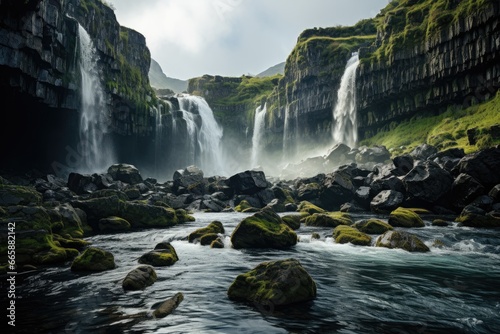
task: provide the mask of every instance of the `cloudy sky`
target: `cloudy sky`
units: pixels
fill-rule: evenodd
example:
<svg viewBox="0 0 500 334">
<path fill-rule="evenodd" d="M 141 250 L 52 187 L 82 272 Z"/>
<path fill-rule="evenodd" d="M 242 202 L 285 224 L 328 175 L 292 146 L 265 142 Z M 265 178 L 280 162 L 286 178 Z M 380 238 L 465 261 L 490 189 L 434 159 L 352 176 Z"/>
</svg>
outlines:
<svg viewBox="0 0 500 334">
<path fill-rule="evenodd" d="M 240 76 L 244 74 L 256 74 L 285 60 L 295 45 L 297 37 L 304 29 L 316 27 L 326 27 L 340 25 L 351 25 L 362 19 L 375 16 L 388 2 L 388 0 L 142 0 L 107 0 L 115 9 L 116 16 L 120 24 L 137 30 L 145 36 L 153 58 L 158 61 L 168 76 L 181 79 L 186 79 L 206 74 L 232 76 Z"/>
</svg>

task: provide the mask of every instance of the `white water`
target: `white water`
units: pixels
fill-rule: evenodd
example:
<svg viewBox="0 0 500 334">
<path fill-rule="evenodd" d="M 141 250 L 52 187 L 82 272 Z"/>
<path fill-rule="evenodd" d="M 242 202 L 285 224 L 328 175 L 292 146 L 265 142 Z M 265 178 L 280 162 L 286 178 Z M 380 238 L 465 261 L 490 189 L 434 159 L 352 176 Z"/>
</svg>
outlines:
<svg viewBox="0 0 500 334">
<path fill-rule="evenodd" d="M 265 122 L 265 118 L 267 111 L 267 103 L 262 107 L 260 106 L 256 109 L 255 114 L 254 127 L 252 139 L 251 167 L 254 167 L 258 166 L 261 152 L 262 148 L 261 146 L 261 142 L 264 131 Z"/>
<path fill-rule="evenodd" d="M 355 147 L 357 142 L 357 125 L 355 84 L 356 82 L 356 71 L 359 64 L 359 58 L 358 53 L 354 53 L 347 63 L 345 71 L 341 79 L 341 83 L 338 92 L 338 96 L 337 103 L 333 112 L 333 137 L 334 143 L 343 143 L 351 147 Z"/>
<path fill-rule="evenodd" d="M 80 163 L 80 172 L 93 172 L 103 170 L 114 163 L 114 159 L 113 150 L 110 144 L 106 140 L 105 136 L 108 131 L 111 120 L 106 104 L 104 90 L 100 80 L 98 68 L 98 55 L 93 43 L 89 35 L 81 25 L 79 25 L 79 45 L 80 55 L 81 89 L 80 130 L 80 140 L 79 149 L 82 156 Z"/>
</svg>

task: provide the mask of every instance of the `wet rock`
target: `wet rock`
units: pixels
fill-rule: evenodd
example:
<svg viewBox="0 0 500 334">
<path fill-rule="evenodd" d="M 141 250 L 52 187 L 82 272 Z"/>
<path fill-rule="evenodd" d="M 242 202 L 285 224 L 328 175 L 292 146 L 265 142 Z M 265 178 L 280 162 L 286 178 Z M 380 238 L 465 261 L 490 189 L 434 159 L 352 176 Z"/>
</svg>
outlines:
<svg viewBox="0 0 500 334">
<path fill-rule="evenodd" d="M 108 174 L 116 181 L 121 181 L 133 185 L 138 184 L 143 182 L 142 175 L 141 177 L 139 170 L 135 166 L 127 164 L 114 164 L 108 168 Z"/>
<path fill-rule="evenodd" d="M 316 199 L 319 197 L 321 189 L 318 183 L 309 183 L 301 185 L 299 189 L 298 188 L 297 198 L 300 202 L 305 200 L 307 201 Z"/>
<path fill-rule="evenodd" d="M 440 219 L 434 219 L 432 222 L 432 226 L 442 227 L 446 227 L 450 225 L 449 224 L 447 221 Z"/>
<path fill-rule="evenodd" d="M 354 197 L 357 202 L 365 208 L 368 208 L 371 202 L 370 187 L 362 186 L 356 190 Z"/>
<path fill-rule="evenodd" d="M 143 255 L 139 258 L 138 263 L 145 264 L 153 266 L 170 266 L 174 264 L 174 263 L 178 261 L 178 257 L 176 252 L 174 248 L 171 244 L 166 242 L 162 242 L 156 246 L 154 250 Z"/>
<path fill-rule="evenodd" d="M 336 242 L 341 244 L 350 243 L 356 245 L 367 246 L 371 244 L 371 237 L 365 233 L 361 232 L 355 228 L 350 226 L 340 225 L 334 229 L 333 236 Z"/>
<path fill-rule="evenodd" d="M 452 188 L 450 194 L 447 198 L 450 204 L 454 209 L 461 210 L 468 204 L 472 202 L 476 198 L 484 194 L 486 189 L 476 180 L 471 176 L 467 174 L 462 173 L 457 177 L 453 183 Z"/>
<path fill-rule="evenodd" d="M 175 192 L 179 192 L 179 189 L 185 189 L 189 193 L 197 195 L 203 195 L 205 192 L 207 182 L 205 182 L 204 178 L 204 174 L 202 170 L 195 166 L 189 166 L 184 169 L 178 170 L 174 173 L 173 178 L 173 184 Z"/>
<path fill-rule="evenodd" d="M 285 205 L 285 204 L 283 201 L 276 198 L 275 198 L 265 207 L 268 208 L 277 213 L 285 212 L 287 211 Z"/>
<path fill-rule="evenodd" d="M 404 195 L 406 191 L 403 183 L 401 179 L 395 176 L 389 176 L 381 179 L 377 179 L 373 181 L 370 185 L 371 193 L 374 196 L 380 193 L 381 191 L 386 190 L 391 190 L 399 192 L 403 194 Z"/>
<path fill-rule="evenodd" d="M 294 215 L 287 215 L 282 217 L 283 222 L 287 225 L 292 229 L 294 230 L 298 230 L 300 228 L 302 216 L 297 214 L 292 214 Z"/>
<path fill-rule="evenodd" d="M 417 160 L 426 160 L 430 157 L 438 152 L 438 149 L 433 146 L 426 144 L 422 144 L 418 146 L 409 154 Z"/>
<path fill-rule="evenodd" d="M 251 205 L 247 200 L 243 200 L 235 207 L 235 211 L 240 212 L 256 212 L 260 211 L 260 209 Z"/>
<path fill-rule="evenodd" d="M 500 169 L 500 148 L 490 148 L 474 153 L 470 154 L 461 159 L 455 170 L 459 173 L 465 173 L 471 176 L 488 189 L 500 183 L 500 173 L 498 172 Z"/>
<path fill-rule="evenodd" d="M 450 173 L 442 169 L 435 162 L 427 161 L 422 164 L 416 166 L 402 179 L 408 195 L 416 199 L 431 203 L 433 203 L 437 201 L 450 191 L 454 180 Z"/>
<path fill-rule="evenodd" d="M 153 267 L 146 265 L 140 266 L 128 273 L 124 280 L 123 279 L 122 285 L 123 289 L 127 291 L 141 290 L 153 284 L 157 279 L 157 275 Z"/>
<path fill-rule="evenodd" d="M 327 211 L 307 201 L 303 201 L 299 204 L 298 209 L 298 211 L 301 212 L 310 214 L 319 213 L 324 213 Z"/>
<path fill-rule="evenodd" d="M 232 300 L 256 303 L 257 306 L 263 306 L 272 310 L 276 307 L 304 302 L 315 299 L 317 291 L 316 283 L 296 259 L 292 259 L 281 260 L 261 263 L 252 270 L 244 274 L 239 275 L 228 289 L 228 297 Z"/>
<path fill-rule="evenodd" d="M 100 231 L 104 233 L 109 233 L 124 232 L 129 231 L 131 227 L 130 223 L 126 220 L 122 218 L 118 217 L 109 217 L 101 219 L 100 218 L 98 226 Z"/>
<path fill-rule="evenodd" d="M 484 214 L 474 213 L 462 212 L 462 214 L 455 220 L 463 226 L 478 228 L 500 228 L 500 217 L 495 216 L 490 214 Z"/>
<path fill-rule="evenodd" d="M 84 194 L 91 193 L 99 189 L 94 182 L 94 178 L 90 175 L 85 175 L 77 173 L 70 173 L 68 177 L 68 188 L 77 194 Z"/>
<path fill-rule="evenodd" d="M 182 293 L 178 293 L 171 298 L 165 301 L 153 312 L 153 316 L 156 318 L 163 318 L 171 314 L 179 305 L 182 301 L 183 301 L 184 297 Z"/>
<path fill-rule="evenodd" d="M 298 206 L 294 203 L 286 203 L 285 206 L 285 212 L 291 212 L 296 211 L 298 210 Z"/>
<path fill-rule="evenodd" d="M 403 208 L 399 208 L 390 213 L 389 221 L 388 221 L 391 226 L 396 227 L 404 227 L 408 228 L 417 227 L 424 227 L 425 224 L 418 214 L 408 209 Z"/>
<path fill-rule="evenodd" d="M 132 188 L 128 188 L 125 190 L 125 194 L 126 194 L 128 200 L 135 200 L 140 198 L 141 197 L 141 193 L 138 188 L 133 187 Z"/>
<path fill-rule="evenodd" d="M 42 201 L 42 195 L 35 190 L 34 188 L 22 186 L 12 185 L 0 185 L 0 206 L 11 206 L 20 205 L 24 206 L 29 205 L 40 205 Z"/>
<path fill-rule="evenodd" d="M 371 147 L 359 147 L 359 151 L 356 155 L 356 162 L 364 164 L 369 162 L 378 163 L 383 163 L 390 159 L 391 155 L 385 146 L 375 146 Z"/>
<path fill-rule="evenodd" d="M 393 163 L 396 168 L 397 169 L 393 170 L 393 174 L 397 176 L 403 176 L 405 175 L 413 169 L 414 165 L 414 160 L 412 156 L 408 154 L 400 156 L 398 156 L 393 159 Z"/>
<path fill-rule="evenodd" d="M 224 242 L 222 238 L 218 237 L 218 238 L 212 241 L 210 245 L 210 248 L 224 248 Z"/>
<path fill-rule="evenodd" d="M 229 179 L 229 186 L 233 189 L 236 194 L 244 194 L 251 195 L 255 194 L 260 191 L 267 188 L 269 185 L 267 182 L 264 172 L 260 171 L 247 171 L 233 175 Z"/>
<path fill-rule="evenodd" d="M 191 233 L 188 237 L 188 241 L 191 242 L 198 240 L 207 234 L 224 234 L 225 232 L 224 228 L 221 222 L 217 221 L 213 221 L 207 226 L 203 228 L 198 229 Z"/>
<path fill-rule="evenodd" d="M 384 234 L 377 238 L 376 243 L 376 247 L 383 247 L 392 249 L 397 248 L 403 249 L 410 252 L 429 252 L 430 250 L 418 237 L 412 234 L 406 232 L 400 231 L 391 231 L 384 232 Z"/>
<path fill-rule="evenodd" d="M 344 203 L 349 201 L 353 199 L 355 190 L 351 180 L 351 176 L 349 173 L 339 172 L 335 172 L 327 175 L 323 183 L 321 192 L 320 197 L 321 206 L 328 210 L 337 210 Z"/>
<path fill-rule="evenodd" d="M 366 233 L 367 234 L 382 234 L 390 230 L 393 230 L 393 227 L 389 224 L 385 222 L 378 219 L 373 218 L 369 218 L 371 219 L 361 220 L 356 222 L 353 226 L 355 228 L 362 232 Z"/>
<path fill-rule="evenodd" d="M 375 212 L 379 212 L 383 213 L 392 211 L 399 207 L 404 200 L 404 195 L 398 191 L 390 190 L 382 190 L 378 195 L 374 197 L 370 204 L 371 210 Z"/>
<path fill-rule="evenodd" d="M 325 227 L 335 227 L 339 225 L 352 225 L 353 223 L 351 216 L 347 213 L 341 212 L 331 212 L 322 214 L 316 213 L 312 215 L 305 217 L 301 220 L 306 226 Z"/>
<path fill-rule="evenodd" d="M 488 194 L 489 196 L 495 200 L 495 201 L 500 202 L 500 183 L 492 188 Z"/>
<path fill-rule="evenodd" d="M 357 203 L 353 202 L 348 202 L 350 203 L 345 203 L 339 207 L 341 212 L 350 213 L 359 213 L 364 212 L 367 210 L 365 208 L 361 206 Z"/>
<path fill-rule="evenodd" d="M 114 256 L 109 252 L 99 248 L 91 247 L 86 249 L 83 253 L 74 260 L 71 266 L 71 271 L 89 271 L 96 272 L 108 270 L 115 268 Z"/>
</svg>

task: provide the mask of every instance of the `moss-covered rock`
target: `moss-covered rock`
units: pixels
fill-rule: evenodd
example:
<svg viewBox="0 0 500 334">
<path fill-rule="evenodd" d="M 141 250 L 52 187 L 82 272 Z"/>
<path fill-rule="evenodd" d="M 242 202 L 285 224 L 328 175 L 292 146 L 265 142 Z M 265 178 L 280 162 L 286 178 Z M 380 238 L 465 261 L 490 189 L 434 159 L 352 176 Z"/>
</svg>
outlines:
<svg viewBox="0 0 500 334">
<path fill-rule="evenodd" d="M 143 255 L 139 258 L 138 262 L 142 264 L 146 264 L 154 266 L 170 266 L 174 264 L 174 263 L 178 261 L 178 257 L 176 252 L 173 246 L 170 243 L 164 242 L 157 245 L 154 250 Z"/>
<path fill-rule="evenodd" d="M 79 214 L 76 209 L 72 207 L 69 203 L 65 203 L 54 208 L 54 210 L 60 215 L 63 226 L 61 230 L 56 233 L 63 235 L 68 234 L 76 238 L 81 238 L 90 235 L 92 229 L 86 222 Z"/>
<path fill-rule="evenodd" d="M 449 226 L 449 223 L 446 221 L 442 219 L 434 219 L 432 222 L 432 226 L 445 227 Z"/>
<path fill-rule="evenodd" d="M 295 232 L 287 226 L 277 214 L 270 210 L 263 210 L 250 217 L 245 218 L 235 229 L 231 237 L 231 241 L 234 248 L 238 249 L 243 248 L 268 248 L 285 249 L 297 244 L 297 236 Z"/>
<path fill-rule="evenodd" d="M 202 238 L 204 235 L 211 234 L 224 234 L 225 232 L 224 228 L 221 222 L 217 221 L 213 221 L 207 226 L 203 228 L 198 229 L 193 232 L 188 236 L 188 240 L 189 242 L 193 242 L 198 239 Z"/>
<path fill-rule="evenodd" d="M 137 267 L 128 273 L 122 283 L 123 290 L 141 290 L 153 284 L 157 279 L 157 275 L 153 267 L 146 265 Z"/>
<path fill-rule="evenodd" d="M 355 245 L 367 246 L 371 244 L 371 237 L 365 233 L 361 232 L 355 228 L 350 226 L 340 225 L 334 229 L 333 234 L 336 242 L 342 244 L 347 243 L 351 243 Z"/>
<path fill-rule="evenodd" d="M 500 218 L 494 216 L 489 214 L 483 215 L 472 213 L 467 213 L 460 216 L 455 220 L 463 226 L 479 228 L 496 228 L 500 227 Z"/>
<path fill-rule="evenodd" d="M 300 228 L 301 224 L 301 220 L 303 217 L 303 215 L 293 214 L 295 215 L 287 215 L 282 217 L 283 222 L 287 225 L 292 229 L 294 230 L 298 230 Z"/>
<path fill-rule="evenodd" d="M 163 318 L 172 313 L 179 305 L 182 301 L 183 301 L 184 297 L 182 293 L 177 293 L 171 298 L 165 301 L 153 312 L 153 316 L 156 318 Z"/>
<path fill-rule="evenodd" d="M 115 181 L 121 181 L 130 184 L 137 184 L 142 182 L 143 180 L 138 169 L 135 166 L 127 164 L 114 164 L 108 168 L 108 172 Z"/>
<path fill-rule="evenodd" d="M 404 227 L 408 228 L 419 227 L 424 227 L 425 224 L 418 214 L 417 214 L 411 210 L 401 207 L 391 212 L 388 223 L 394 227 Z"/>
<path fill-rule="evenodd" d="M 109 217 L 101 219 L 100 218 L 98 226 L 100 231 L 104 233 L 109 233 L 124 232 L 129 231 L 131 227 L 130 223 L 126 220 L 122 218 L 118 217 Z"/>
<path fill-rule="evenodd" d="M 218 234 L 214 233 L 210 233 L 203 235 L 200 239 L 200 244 L 203 246 L 209 245 L 218 238 Z"/>
<path fill-rule="evenodd" d="M 108 270 L 113 269 L 116 267 L 113 254 L 99 248 L 91 247 L 86 249 L 83 253 L 74 260 L 71 266 L 71 271 L 87 271 L 96 272 Z"/>
<path fill-rule="evenodd" d="M 0 206 L 5 206 L 28 205 L 40 205 L 42 202 L 42 195 L 35 190 L 34 188 L 22 186 L 0 184 Z"/>
<path fill-rule="evenodd" d="M 376 247 L 384 247 L 392 249 L 395 248 L 400 248 L 410 252 L 429 252 L 430 250 L 418 237 L 412 234 L 402 231 L 388 231 L 377 238 L 376 243 Z"/>
<path fill-rule="evenodd" d="M 261 263 L 252 270 L 244 274 L 239 275 L 228 289 L 228 295 L 229 299 L 237 301 L 246 301 L 270 308 L 293 304 L 312 300 L 316 298 L 316 283 L 296 259 L 292 259 L 281 260 Z"/>
<path fill-rule="evenodd" d="M 389 230 L 392 230 L 393 228 L 391 225 L 381 220 L 373 218 L 362 220 L 356 222 L 353 226 L 355 228 L 362 232 L 369 234 L 382 234 Z"/>
<path fill-rule="evenodd" d="M 257 212 L 261 209 L 253 207 L 252 207 L 248 201 L 247 200 L 243 200 L 235 207 L 235 211 L 240 212 L 246 213 Z"/>
<path fill-rule="evenodd" d="M 223 242 L 222 238 L 218 237 L 218 238 L 212 241 L 210 245 L 211 248 L 224 248 L 224 240 Z"/>
<path fill-rule="evenodd" d="M 325 227 L 336 227 L 340 225 L 352 225 L 353 223 L 351 216 L 347 213 L 341 212 L 329 212 L 331 213 L 322 214 L 316 213 L 304 218 L 301 220 L 306 226 Z"/>
<path fill-rule="evenodd" d="M 307 201 L 303 201 L 301 202 L 300 203 L 298 209 L 299 212 L 307 212 L 308 214 L 321 213 L 326 213 L 326 210 L 323 209 Z"/>
</svg>

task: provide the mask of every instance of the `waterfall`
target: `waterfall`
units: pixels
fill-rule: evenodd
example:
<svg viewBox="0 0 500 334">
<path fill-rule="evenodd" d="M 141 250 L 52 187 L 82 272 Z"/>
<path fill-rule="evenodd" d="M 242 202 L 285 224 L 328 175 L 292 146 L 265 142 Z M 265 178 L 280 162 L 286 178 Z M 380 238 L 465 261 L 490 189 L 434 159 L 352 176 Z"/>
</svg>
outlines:
<svg viewBox="0 0 500 334">
<path fill-rule="evenodd" d="M 265 122 L 265 118 L 267 111 L 267 102 L 263 107 L 259 106 L 255 112 L 254 123 L 254 127 L 252 139 L 251 167 L 256 167 L 260 161 L 258 161 L 261 148 L 261 142 L 263 134 Z"/>
<path fill-rule="evenodd" d="M 80 137 L 79 150 L 81 155 L 80 168 L 80 172 L 92 172 L 104 170 L 111 165 L 114 161 L 113 149 L 105 136 L 109 129 L 111 120 L 106 104 L 104 90 L 100 80 L 98 66 L 98 55 L 93 43 L 89 35 L 83 27 L 79 24 L 79 63 L 81 75 L 81 95 L 80 126 L 79 133 Z"/>
<path fill-rule="evenodd" d="M 355 84 L 356 78 L 356 71 L 359 64 L 359 58 L 358 53 L 354 53 L 348 61 L 343 75 L 341 79 L 340 87 L 337 94 L 338 96 L 337 103 L 333 112 L 333 137 L 334 143 L 343 143 L 351 147 L 355 147 L 357 140 L 357 125 Z"/>
<path fill-rule="evenodd" d="M 287 105 L 285 111 L 284 129 L 283 136 L 283 157 L 284 161 L 288 161 L 294 158 L 298 150 L 299 138 L 298 111 L 292 112 L 289 105 Z"/>
</svg>

